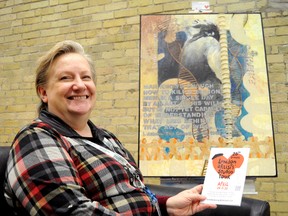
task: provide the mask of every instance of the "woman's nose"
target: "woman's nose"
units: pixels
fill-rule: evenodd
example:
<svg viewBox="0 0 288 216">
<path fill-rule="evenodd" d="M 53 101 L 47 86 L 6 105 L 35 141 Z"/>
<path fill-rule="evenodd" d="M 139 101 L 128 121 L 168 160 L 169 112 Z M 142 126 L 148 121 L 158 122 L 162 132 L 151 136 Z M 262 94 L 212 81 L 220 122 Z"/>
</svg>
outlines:
<svg viewBox="0 0 288 216">
<path fill-rule="evenodd" d="M 73 85 L 73 90 L 79 90 L 86 89 L 86 86 L 84 81 L 80 78 L 75 78 Z"/>
</svg>

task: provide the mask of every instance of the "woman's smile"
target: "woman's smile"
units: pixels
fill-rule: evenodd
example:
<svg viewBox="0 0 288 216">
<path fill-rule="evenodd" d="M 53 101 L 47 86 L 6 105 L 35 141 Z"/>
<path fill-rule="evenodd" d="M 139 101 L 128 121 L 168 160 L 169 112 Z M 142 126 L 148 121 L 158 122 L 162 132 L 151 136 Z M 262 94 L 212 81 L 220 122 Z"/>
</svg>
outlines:
<svg viewBox="0 0 288 216">
<path fill-rule="evenodd" d="M 70 100 L 84 100 L 88 99 L 89 96 L 84 95 L 82 96 L 71 96 L 67 98 Z"/>
</svg>

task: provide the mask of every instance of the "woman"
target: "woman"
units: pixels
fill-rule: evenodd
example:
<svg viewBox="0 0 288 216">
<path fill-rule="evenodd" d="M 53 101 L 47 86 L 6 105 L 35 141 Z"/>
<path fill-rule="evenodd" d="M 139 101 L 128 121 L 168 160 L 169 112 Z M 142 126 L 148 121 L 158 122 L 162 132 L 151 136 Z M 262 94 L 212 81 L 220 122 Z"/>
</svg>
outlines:
<svg viewBox="0 0 288 216">
<path fill-rule="evenodd" d="M 190 215 L 208 208 L 216 208 L 216 205 L 203 204 L 199 203 L 206 198 L 200 194 L 202 190 L 201 185 L 189 190 L 184 191 L 173 197 L 157 197 L 159 202 L 142 183 L 142 176 L 130 154 L 113 134 L 94 125 L 89 119 L 90 114 L 94 106 L 96 89 L 95 82 L 96 75 L 92 60 L 85 54 L 81 45 L 72 41 L 64 41 L 57 44 L 45 55 L 40 59 L 36 74 L 36 91 L 41 100 L 39 108 L 39 117 L 30 124 L 24 127 L 16 136 L 13 142 L 7 166 L 7 181 L 5 187 L 7 200 L 10 205 L 18 209 L 21 215 L 142 215 L 152 215 L 158 213 L 173 215 Z"/>
</svg>

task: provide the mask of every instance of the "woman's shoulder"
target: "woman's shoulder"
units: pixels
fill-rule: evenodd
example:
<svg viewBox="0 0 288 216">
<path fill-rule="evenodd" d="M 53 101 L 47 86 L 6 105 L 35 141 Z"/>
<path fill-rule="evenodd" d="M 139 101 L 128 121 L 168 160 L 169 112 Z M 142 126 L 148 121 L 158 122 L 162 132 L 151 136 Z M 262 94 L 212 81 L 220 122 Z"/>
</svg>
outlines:
<svg viewBox="0 0 288 216">
<path fill-rule="evenodd" d="M 34 119 L 31 123 L 27 124 L 21 128 L 17 134 L 16 133 L 15 139 L 22 135 L 26 135 L 38 133 L 45 133 L 50 135 L 59 136 L 58 132 L 54 129 L 49 124 L 44 122 L 41 120 L 37 118 L 38 119 Z"/>
<path fill-rule="evenodd" d="M 16 135 L 13 141 L 12 147 L 14 144 L 24 146 L 29 142 L 29 144 L 32 140 L 35 145 L 35 146 L 46 145 L 46 143 L 54 143 L 57 145 L 64 147 L 69 150 L 70 146 L 69 144 L 68 144 L 60 133 L 48 123 L 44 122 L 43 121 L 39 119 L 35 119 L 29 124 L 28 124 L 21 129 Z"/>
</svg>

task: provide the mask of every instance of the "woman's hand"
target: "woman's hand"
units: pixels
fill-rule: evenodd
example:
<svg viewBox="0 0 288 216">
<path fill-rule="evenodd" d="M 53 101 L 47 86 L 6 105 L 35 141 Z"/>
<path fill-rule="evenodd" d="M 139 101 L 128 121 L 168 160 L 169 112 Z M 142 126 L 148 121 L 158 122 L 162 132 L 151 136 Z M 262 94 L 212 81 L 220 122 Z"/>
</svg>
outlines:
<svg viewBox="0 0 288 216">
<path fill-rule="evenodd" d="M 209 204 L 199 203 L 202 201 L 206 199 L 206 197 L 202 195 L 201 194 L 203 187 L 202 183 L 201 185 L 195 186 L 194 188 L 186 190 L 183 191 L 174 196 L 173 196 L 168 199 L 166 204 L 167 208 L 167 212 L 172 216 L 172 215 L 183 216 L 192 215 L 196 213 L 204 210 L 208 208 L 215 208 L 218 206 L 215 204 Z"/>
</svg>

